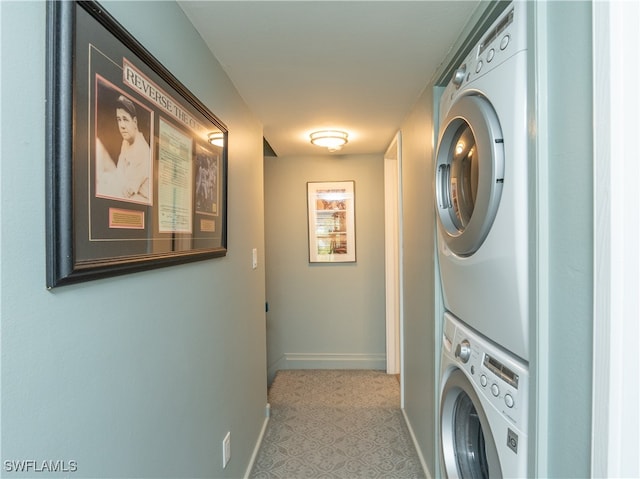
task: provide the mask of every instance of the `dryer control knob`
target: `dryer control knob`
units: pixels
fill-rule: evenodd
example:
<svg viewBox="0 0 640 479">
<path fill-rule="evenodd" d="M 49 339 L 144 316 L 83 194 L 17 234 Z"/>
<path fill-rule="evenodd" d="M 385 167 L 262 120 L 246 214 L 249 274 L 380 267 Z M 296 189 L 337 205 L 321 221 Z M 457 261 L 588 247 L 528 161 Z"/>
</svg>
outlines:
<svg viewBox="0 0 640 479">
<path fill-rule="evenodd" d="M 454 73 L 452 80 L 451 80 L 453 84 L 454 84 L 459 88 L 463 82 L 465 77 L 466 71 L 466 64 L 464 64 L 458 68 Z"/>
<path fill-rule="evenodd" d="M 471 349 L 469 341 L 465 339 L 460 343 L 456 346 L 455 356 L 460 359 L 463 363 L 467 363 L 470 357 L 471 353 Z"/>
</svg>

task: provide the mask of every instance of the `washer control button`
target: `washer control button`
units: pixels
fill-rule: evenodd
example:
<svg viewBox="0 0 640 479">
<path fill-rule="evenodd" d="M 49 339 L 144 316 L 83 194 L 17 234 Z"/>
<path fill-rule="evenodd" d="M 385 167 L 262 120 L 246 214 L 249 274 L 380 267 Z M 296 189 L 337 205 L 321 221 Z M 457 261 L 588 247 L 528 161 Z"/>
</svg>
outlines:
<svg viewBox="0 0 640 479">
<path fill-rule="evenodd" d="M 510 35 L 506 34 L 502 39 L 500 43 L 500 49 L 503 50 L 508 46 L 510 39 Z"/>
<path fill-rule="evenodd" d="M 510 394 L 506 394 L 504 398 L 505 402 L 505 403 L 509 408 L 513 408 L 514 404 L 514 400 L 512 396 Z"/>
<path fill-rule="evenodd" d="M 494 383 L 493 385 L 492 383 L 491 390 L 492 394 L 496 397 L 498 397 L 500 392 L 499 387 Z"/>
<path fill-rule="evenodd" d="M 479 73 L 481 70 L 483 66 L 483 64 L 482 60 L 479 60 L 476 66 L 475 71 L 477 73 Z"/>
<path fill-rule="evenodd" d="M 492 47 L 488 52 L 487 57 L 487 62 L 490 63 L 493 59 L 495 55 L 495 51 Z"/>
<path fill-rule="evenodd" d="M 487 379 L 486 375 L 482 374 L 480 378 L 480 382 L 483 387 L 486 387 L 487 383 Z"/>
</svg>

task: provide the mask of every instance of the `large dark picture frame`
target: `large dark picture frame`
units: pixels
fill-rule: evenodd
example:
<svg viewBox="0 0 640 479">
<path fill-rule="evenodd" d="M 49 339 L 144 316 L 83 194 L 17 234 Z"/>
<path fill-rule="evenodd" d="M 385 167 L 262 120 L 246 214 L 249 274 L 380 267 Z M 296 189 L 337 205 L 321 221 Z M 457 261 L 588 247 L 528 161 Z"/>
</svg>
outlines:
<svg viewBox="0 0 640 479">
<path fill-rule="evenodd" d="M 227 127 L 211 112 L 112 17 L 96 2 L 49 1 L 48 5 L 47 98 L 47 288 L 56 286 L 227 255 Z"/>
</svg>

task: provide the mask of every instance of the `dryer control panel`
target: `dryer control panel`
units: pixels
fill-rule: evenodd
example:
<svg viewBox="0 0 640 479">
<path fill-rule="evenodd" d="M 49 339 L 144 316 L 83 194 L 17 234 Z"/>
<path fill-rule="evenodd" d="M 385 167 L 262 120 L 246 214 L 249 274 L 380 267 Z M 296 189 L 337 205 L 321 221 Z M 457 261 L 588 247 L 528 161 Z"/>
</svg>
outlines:
<svg viewBox="0 0 640 479">
<path fill-rule="evenodd" d="M 454 72 L 448 85 L 443 93 L 443 97 L 447 106 L 457 95 L 460 88 L 499 66 L 506 60 L 516 54 L 527 49 L 526 2 L 512 2 L 492 25 L 488 32 L 482 37 L 477 45 L 469 52 L 464 60 Z"/>
</svg>

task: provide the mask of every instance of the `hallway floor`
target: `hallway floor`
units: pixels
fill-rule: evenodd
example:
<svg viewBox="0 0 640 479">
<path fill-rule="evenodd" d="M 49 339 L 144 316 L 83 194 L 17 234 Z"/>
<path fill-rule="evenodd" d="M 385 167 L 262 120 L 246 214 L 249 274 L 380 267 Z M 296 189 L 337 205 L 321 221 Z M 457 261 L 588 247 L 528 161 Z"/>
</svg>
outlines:
<svg viewBox="0 0 640 479">
<path fill-rule="evenodd" d="M 313 478 L 399 478 L 421 478 L 425 476 L 400 407 L 400 395 L 398 378 L 380 371 L 356 370 L 287 370 L 278 372 L 269 393 L 271 417 L 250 477 L 276 479 Z"/>
</svg>

